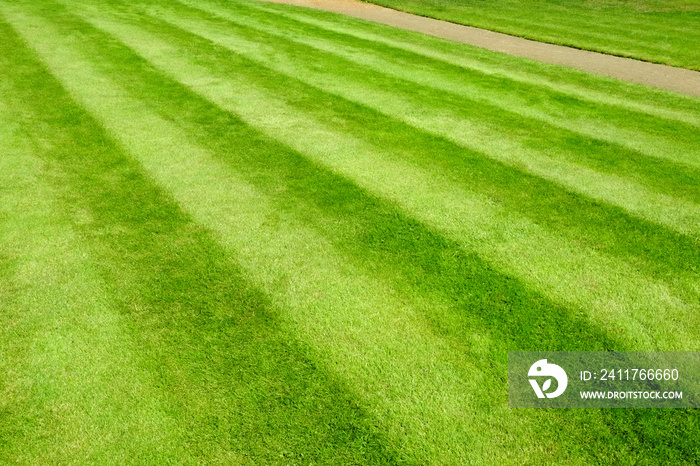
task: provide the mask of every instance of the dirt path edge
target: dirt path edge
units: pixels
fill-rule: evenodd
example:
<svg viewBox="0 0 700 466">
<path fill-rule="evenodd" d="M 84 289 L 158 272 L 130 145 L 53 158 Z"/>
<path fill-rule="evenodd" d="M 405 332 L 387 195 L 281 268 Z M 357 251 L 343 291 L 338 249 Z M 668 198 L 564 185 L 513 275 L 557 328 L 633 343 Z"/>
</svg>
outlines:
<svg viewBox="0 0 700 466">
<path fill-rule="evenodd" d="M 516 56 L 533 59 L 541 62 L 565 66 L 600 75 L 692 96 L 700 98 L 700 72 L 696 71 L 605 54 L 535 41 L 505 34 L 416 15 L 356 0 L 258 0 L 324 10 L 378 23 L 426 34 Z"/>
</svg>

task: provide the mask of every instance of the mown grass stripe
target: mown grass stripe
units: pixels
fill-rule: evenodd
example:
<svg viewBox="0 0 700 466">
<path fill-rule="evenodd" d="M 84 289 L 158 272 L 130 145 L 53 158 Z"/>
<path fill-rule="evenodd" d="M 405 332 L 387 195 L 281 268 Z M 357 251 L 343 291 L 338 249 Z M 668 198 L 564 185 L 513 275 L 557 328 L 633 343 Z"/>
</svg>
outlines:
<svg viewBox="0 0 700 466">
<path fill-rule="evenodd" d="M 491 157 L 546 178 L 585 195 L 619 206 L 644 218 L 661 223 L 682 233 L 695 236 L 700 230 L 700 205 L 647 187 L 642 183 L 590 168 L 576 160 L 577 154 L 583 154 L 588 150 L 599 151 L 606 146 L 552 129 L 540 124 L 533 124 L 513 115 L 499 115 L 496 109 L 469 105 L 462 101 L 394 79 L 386 79 L 345 63 L 341 67 L 336 58 L 330 59 L 305 48 L 303 55 L 297 56 L 296 47 L 284 41 L 266 45 L 262 42 L 272 40 L 259 31 L 249 32 L 257 37 L 255 41 L 231 30 L 217 32 L 211 23 L 201 24 L 196 20 L 182 19 L 170 13 L 168 20 L 215 43 L 271 67 L 277 72 L 287 74 L 326 91 L 369 106 L 420 129 L 452 140 L 465 147 L 475 148 Z M 607 154 L 615 154 L 613 148 L 607 148 Z M 325 64 L 322 69 L 316 65 L 321 62 Z M 162 18 L 166 13 L 158 12 Z"/>
<path fill-rule="evenodd" d="M 630 35 L 629 31 L 620 31 L 619 16 L 616 22 L 606 24 L 605 20 L 600 13 L 592 13 L 586 16 L 585 11 L 579 10 L 575 15 L 582 19 L 587 16 L 591 22 L 587 24 L 586 30 L 574 29 L 571 24 L 562 23 L 556 24 L 551 22 L 513 17 L 505 19 L 504 23 L 517 28 L 522 31 L 526 29 L 536 29 L 542 36 L 555 34 L 561 36 L 566 35 L 566 39 L 555 42 L 571 45 L 577 48 L 583 48 L 573 44 L 582 43 L 584 39 L 589 41 L 589 47 L 582 47 L 587 50 L 599 50 L 607 48 L 606 53 L 621 56 L 639 59 L 640 54 L 651 56 L 656 55 L 656 59 L 641 59 L 657 63 L 668 63 L 673 62 L 674 45 L 669 42 L 668 32 L 682 33 L 684 38 L 690 42 L 697 38 L 698 30 L 689 26 L 682 28 L 667 27 L 668 23 L 663 25 L 664 31 L 657 31 L 660 26 L 658 17 L 626 24 L 627 27 L 635 27 L 643 30 L 648 44 L 640 44 L 637 34 Z M 532 31 L 522 34 L 515 34 L 524 37 L 533 37 Z M 638 55 L 626 50 L 636 46 Z M 511 14 L 517 14 L 517 9 L 513 9 Z"/>
<path fill-rule="evenodd" d="M 459 95 L 473 102 L 482 102 L 580 134 L 618 144 L 637 152 L 624 159 L 624 151 L 615 150 L 612 155 L 600 156 L 595 152 L 586 156 L 595 157 L 601 167 L 607 165 L 607 169 L 621 170 L 623 164 L 633 171 L 640 152 L 651 157 L 678 160 L 685 153 L 695 152 L 700 144 L 700 128 L 696 125 L 683 125 L 641 112 L 600 103 L 594 104 L 561 92 L 553 92 L 545 87 L 522 83 L 508 77 L 498 76 L 432 58 L 399 48 L 334 31 L 280 15 L 257 9 L 249 3 L 237 3 L 227 2 L 225 7 L 216 3 L 181 1 L 189 6 L 241 25 L 254 27 L 279 38 L 286 38 L 341 57 L 354 63 L 399 78 Z M 660 173 L 682 172 L 684 167 L 675 166 L 669 167 L 667 162 L 657 162 L 652 170 L 656 174 L 645 181 L 653 183 Z M 644 172 L 642 166 L 636 172 Z"/>
<path fill-rule="evenodd" d="M 585 150 L 579 152 L 586 160 L 587 165 L 623 176 L 636 179 L 645 185 L 694 202 L 700 201 L 700 178 L 697 170 L 663 160 L 656 160 L 642 156 L 637 152 L 631 152 L 590 139 Z M 653 154 L 671 152 L 675 154 L 671 158 L 681 157 L 688 160 L 688 155 L 696 151 L 698 144 L 689 144 L 699 131 L 677 125 L 667 126 L 667 133 L 664 138 L 639 136 L 641 130 L 629 132 L 616 128 L 616 137 L 622 141 L 636 141 L 633 146 L 646 146 L 645 154 Z M 567 114 L 557 112 L 558 125 L 573 127 L 582 126 L 581 122 L 596 121 L 588 124 L 593 128 L 599 128 L 600 115 L 605 115 L 606 120 L 611 119 L 611 114 L 604 109 L 594 107 L 584 108 L 569 97 L 560 103 L 573 106 Z M 644 116 L 627 114 L 619 114 L 620 121 L 635 121 L 634 127 L 642 127 L 647 130 L 644 134 L 652 134 L 648 129 L 653 127 L 654 132 L 663 133 L 660 129 L 665 123 Z M 402 64 L 400 59 L 387 56 L 380 56 L 377 61 L 377 69 L 385 69 L 394 66 L 401 70 L 409 68 L 417 60 L 407 60 Z M 292 28 L 286 23 L 276 25 L 270 21 L 270 29 L 265 32 L 273 30 L 284 31 L 283 36 L 288 37 Z M 516 89 L 516 93 L 523 96 L 527 95 L 529 99 L 538 99 L 537 92 L 529 88 Z M 248 24 L 250 20 L 247 15 L 238 15 L 238 20 Z M 311 41 L 314 45 L 326 42 L 315 37 Z M 456 73 L 449 82 L 458 82 L 460 77 Z M 329 49 L 339 53 L 335 46 L 327 47 L 321 46 L 324 50 Z M 493 93 L 503 97 L 502 87 Z M 529 110 L 523 111 L 518 107 L 518 114 L 527 114 Z M 420 62 L 419 68 L 424 70 L 425 63 Z M 690 140 L 679 144 L 677 139 Z M 576 115 L 575 119 L 566 120 L 572 115 Z M 428 72 L 427 76 L 432 76 L 436 73 Z M 551 108 L 549 101 L 546 107 Z M 560 123 L 567 120 L 568 124 Z M 508 84 L 507 88 L 514 87 Z"/>
<path fill-rule="evenodd" d="M 135 49 L 153 64 L 226 109 L 240 114 L 247 122 L 284 141 L 300 152 L 344 175 L 372 193 L 390 200 L 421 221 L 456 240 L 469 250 L 473 249 L 503 270 L 516 275 L 540 291 L 575 308 L 586 308 L 596 324 L 612 327 L 622 326 L 630 341 L 643 346 L 673 341 L 680 345 L 692 345 L 694 340 L 686 323 L 693 320 L 693 304 L 682 301 L 664 284 L 640 274 L 630 265 L 573 244 L 496 205 L 482 195 L 476 195 L 454 185 L 450 178 L 401 162 L 360 140 L 338 132 L 337 123 L 319 121 L 266 95 L 257 85 L 240 79 L 240 72 L 220 69 L 222 56 L 207 58 L 206 46 L 187 34 L 167 34 L 162 38 L 120 21 L 94 18 L 90 20 L 114 34 Z M 669 317 L 666 329 L 658 328 L 656 316 L 659 312 Z M 150 19 L 141 27 L 155 27 Z M 654 336 L 647 332 L 653 328 Z"/>
<path fill-rule="evenodd" d="M 3 35 L 5 51 L 12 47 L 13 103 L 21 109 L 29 140 L 43 139 L 46 147 L 38 151 L 52 170 L 54 196 L 29 196 L 42 202 L 59 197 L 51 212 L 70 212 L 80 234 L 80 244 L 98 266 L 81 263 L 78 269 L 98 270 L 114 295 L 110 306 L 119 310 L 142 361 L 137 366 L 157 381 L 150 387 L 132 373 L 131 382 L 143 388 L 133 394 L 143 406 L 151 399 L 166 399 L 169 423 L 157 423 L 157 437 L 147 429 L 159 419 L 143 409 L 133 414 L 128 410 L 133 401 L 124 400 L 117 366 L 130 367 L 119 342 L 120 332 L 105 320 L 100 330 L 82 324 L 78 329 L 96 352 L 108 352 L 116 361 L 109 362 L 111 378 L 80 387 L 81 396 L 88 392 L 98 400 L 103 398 L 137 419 L 116 420 L 109 417 L 110 409 L 90 413 L 95 426 L 88 423 L 80 443 L 55 434 L 40 448 L 54 454 L 62 450 L 52 443 L 60 440 L 68 446 L 65 457 L 43 457 L 45 462 L 93 461 L 100 464 L 158 464 L 187 462 L 269 464 L 303 461 L 374 464 L 390 464 L 396 461 L 354 399 L 308 357 L 308 351 L 279 327 L 276 312 L 262 295 L 251 287 L 204 230 L 192 223 L 107 137 L 101 128 L 32 60 L 21 44 Z M 41 220 L 34 228 L 61 241 L 66 237 L 48 226 L 57 219 L 44 209 L 31 213 Z M 39 432 L 28 432 L 16 440 L 37 447 Z M 67 418 L 71 429 L 85 430 L 85 419 Z M 73 371 L 65 375 L 71 388 L 82 381 Z M 69 283 L 74 286 L 88 274 L 74 271 Z M 57 389 L 56 402 L 70 403 L 71 397 Z M 23 448 L 2 449 L 14 461 Z M 4 172 L 2 177 L 21 174 L 28 167 L 20 166 L 15 170 Z M 11 187 L 15 196 L 26 194 L 15 182 Z M 37 418 L 46 422 L 48 413 L 38 409 Z M 36 269 L 26 278 L 36 280 L 42 273 Z M 43 338 L 64 338 L 53 331 Z M 12 370 L 27 365 L 13 360 Z M 60 412 L 70 414 L 71 405 L 65 405 Z M 35 367 L 24 367 L 29 372 L 46 370 Z M 35 268 L 50 266 L 44 259 Z M 46 253 L 54 254 L 61 249 L 57 246 Z M 40 294 L 33 287 L 25 293 Z M 34 178 L 26 184 L 42 184 Z M 85 356 L 75 358 L 84 364 Z"/>
<path fill-rule="evenodd" d="M 504 419 L 507 429 L 488 432 L 484 423 L 479 430 L 463 422 L 482 376 L 429 331 L 419 310 L 410 303 L 403 303 L 390 288 L 349 265 L 311 231 L 297 226 L 295 221 L 272 213 L 264 197 L 208 155 L 178 136 L 170 126 L 127 97 L 104 76 L 91 69 L 48 24 L 29 17 L 15 8 L 4 10 L 18 28 L 25 30 L 30 22 L 42 27 L 30 37 L 32 44 L 69 89 L 104 122 L 141 162 L 151 175 L 164 184 L 198 221 L 209 225 L 217 234 L 219 241 L 235 249 L 246 268 L 286 311 L 286 320 L 326 358 L 327 364 L 350 381 L 368 402 L 370 410 L 386 430 L 392 444 L 401 446 L 403 457 L 425 463 L 475 462 L 482 452 L 474 448 L 483 441 L 503 442 L 509 439 L 500 433 L 510 429 L 527 435 L 528 425 L 520 419 Z M 557 447 L 545 439 L 546 450 L 556 451 Z M 271 225 L 272 215 L 280 219 Z"/>
<path fill-rule="evenodd" d="M 672 31 L 686 33 L 690 35 L 696 35 L 700 34 L 690 23 L 682 27 L 678 17 L 672 18 L 634 16 L 627 10 L 623 19 L 625 26 L 629 25 L 647 29 L 643 33 L 664 34 L 658 28 L 663 26 L 663 31 Z M 598 9 L 577 9 L 576 14 L 579 18 L 595 22 L 594 28 L 606 30 L 611 29 L 620 34 L 620 17 L 615 15 L 602 15 Z M 571 2 L 564 4 L 543 4 L 540 11 L 543 15 L 549 13 L 553 10 L 559 13 L 570 14 Z M 522 5 L 502 5 L 503 11 L 515 15 L 522 12 Z M 540 18 L 528 18 L 528 24 L 546 24 L 552 27 L 567 27 L 562 24 L 555 24 L 551 22 L 545 22 Z M 637 5 L 638 11 L 645 8 L 650 9 L 648 5 Z M 688 17 L 684 15 L 683 20 L 687 21 Z"/>
<path fill-rule="evenodd" d="M 663 32 L 659 31 L 659 18 L 649 18 L 645 20 L 629 21 L 625 26 L 631 26 L 645 30 L 648 41 L 652 44 L 640 45 L 638 39 L 626 31 L 620 31 L 619 18 L 606 21 L 606 17 L 597 12 L 588 14 L 584 11 L 578 10 L 577 15 L 582 19 L 587 17 L 593 24 L 589 23 L 588 31 L 572 30 L 571 24 L 557 24 L 550 22 L 530 19 L 524 20 L 520 18 L 510 18 L 506 21 L 511 24 L 535 28 L 546 34 L 556 33 L 561 34 L 565 32 L 569 35 L 568 39 L 572 44 L 584 38 L 591 39 L 591 44 L 605 44 L 617 51 L 607 53 L 635 58 L 634 54 L 624 53 L 625 47 L 638 46 L 640 51 L 649 52 L 655 50 L 660 56 L 658 60 L 650 60 L 655 62 L 664 63 L 671 61 L 668 52 L 673 52 L 673 46 L 668 40 L 668 32 L 682 33 L 690 42 L 699 34 L 697 29 L 689 25 L 685 27 L 673 27 L 673 23 L 663 24 Z M 510 13 L 517 14 L 518 9 L 512 9 Z M 611 46 L 610 42 L 614 42 L 614 46 Z"/>
<path fill-rule="evenodd" d="M 322 11 L 263 2 L 245 2 L 246 7 L 272 13 L 332 31 L 410 51 L 424 56 L 488 74 L 508 77 L 519 82 L 548 88 L 554 91 L 564 93 L 594 104 L 602 103 L 632 109 L 665 118 L 674 119 L 700 127 L 700 100 L 690 97 L 601 77 L 591 78 L 590 74 L 554 65 L 548 65 L 517 57 L 485 50 L 436 38 Z M 238 3 L 219 1 L 215 5 L 227 8 Z"/>
</svg>

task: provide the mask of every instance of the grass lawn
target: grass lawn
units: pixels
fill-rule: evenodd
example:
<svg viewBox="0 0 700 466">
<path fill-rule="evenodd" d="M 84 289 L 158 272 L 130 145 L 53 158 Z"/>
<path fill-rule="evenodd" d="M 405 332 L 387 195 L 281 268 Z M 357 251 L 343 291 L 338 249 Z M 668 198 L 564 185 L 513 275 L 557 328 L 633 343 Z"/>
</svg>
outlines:
<svg viewBox="0 0 700 466">
<path fill-rule="evenodd" d="M 507 352 L 518 350 L 700 350 L 700 101 L 321 12 L 238 0 L 37 0 L 0 2 L 0 463 L 19 464 L 694 464 L 699 456 L 700 413 L 689 410 L 512 410 L 507 405 Z"/>
<path fill-rule="evenodd" d="M 421 15 L 524 37 L 531 39 L 691 69 L 700 71 L 700 0 L 364 0 L 380 5 Z"/>
</svg>

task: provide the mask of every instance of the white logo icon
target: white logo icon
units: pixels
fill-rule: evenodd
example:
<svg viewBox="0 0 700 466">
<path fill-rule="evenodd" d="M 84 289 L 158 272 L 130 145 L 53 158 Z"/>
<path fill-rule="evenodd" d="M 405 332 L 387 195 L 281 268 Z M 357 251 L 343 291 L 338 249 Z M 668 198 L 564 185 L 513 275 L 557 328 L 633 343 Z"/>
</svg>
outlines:
<svg viewBox="0 0 700 466">
<path fill-rule="evenodd" d="M 559 366 L 555 364 L 548 364 L 545 358 L 534 363 L 528 372 L 528 376 L 533 377 L 550 377 L 543 384 L 541 389 L 536 379 L 528 379 L 538 398 L 555 398 L 561 395 L 566 389 L 568 382 L 568 378 L 566 372 Z M 551 387 L 552 377 L 557 380 L 557 387 L 555 391 L 550 393 L 544 393 Z"/>
</svg>

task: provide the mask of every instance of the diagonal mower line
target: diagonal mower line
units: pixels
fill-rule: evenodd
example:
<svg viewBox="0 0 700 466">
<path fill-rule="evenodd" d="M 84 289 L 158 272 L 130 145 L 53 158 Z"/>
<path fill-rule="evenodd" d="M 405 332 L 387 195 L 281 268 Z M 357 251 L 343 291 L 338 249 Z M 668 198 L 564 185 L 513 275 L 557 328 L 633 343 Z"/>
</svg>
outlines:
<svg viewBox="0 0 700 466">
<path fill-rule="evenodd" d="M 495 123 L 486 126 L 467 120 L 468 114 L 455 103 L 450 103 L 450 108 L 433 109 L 423 97 L 406 91 L 399 94 L 392 86 L 375 85 L 370 76 L 359 81 L 350 71 L 336 74 L 334 79 L 328 79 L 328 63 L 321 70 L 313 59 L 304 64 L 301 58 L 285 54 L 281 47 L 247 39 L 243 36 L 217 32 L 195 21 L 185 20 L 159 12 L 160 16 L 178 28 L 200 37 L 280 73 L 287 75 L 332 94 L 360 103 L 426 132 L 452 141 L 461 146 L 484 153 L 490 157 L 561 185 L 568 189 L 609 204 L 620 206 L 633 214 L 671 228 L 678 232 L 694 237 L 700 230 L 700 205 L 659 192 L 624 177 L 607 174 L 578 163 L 560 160 L 561 151 L 553 153 L 554 158 L 529 142 L 525 143 L 501 134 L 494 135 Z"/>
<path fill-rule="evenodd" d="M 581 18 L 587 17 L 593 23 L 598 32 L 586 31 L 585 36 L 607 40 L 614 39 L 617 44 L 627 43 L 632 45 L 636 42 L 627 31 L 620 31 L 618 23 L 614 22 L 617 18 L 608 19 L 606 24 L 606 18 L 602 18 L 598 12 L 586 14 L 585 10 L 577 10 L 576 14 Z M 531 18 L 525 20 L 511 16 L 507 19 L 509 24 L 519 24 L 529 26 L 535 26 L 540 30 L 546 29 L 550 31 L 568 32 L 571 41 L 582 36 L 580 31 L 571 30 L 571 24 L 558 24 L 542 21 L 535 21 Z M 684 33 L 689 40 L 689 44 L 693 40 L 692 36 L 699 36 L 698 28 L 686 27 L 668 27 L 664 24 L 664 31 Z M 645 28 L 653 30 L 654 22 L 658 22 L 658 18 L 642 20 L 636 19 L 628 22 L 628 26 L 635 24 L 640 28 Z M 662 41 L 667 38 L 665 32 L 655 31 L 655 40 Z M 659 49 L 672 50 L 668 43 L 658 44 Z M 622 52 L 617 56 L 635 59 Z M 514 6 L 510 13 L 517 13 L 518 9 Z M 647 40 L 652 40 L 653 36 L 649 35 Z M 533 38 L 536 42 L 549 42 L 547 41 L 539 41 Z M 596 52 L 605 55 L 610 55 L 603 52 Z M 648 62 L 648 60 L 638 60 L 636 61 Z M 571 47 L 577 49 L 578 47 Z"/>
<path fill-rule="evenodd" d="M 627 108 L 623 108 L 600 103 L 593 104 L 560 92 L 554 92 L 546 87 L 518 82 L 511 78 L 486 73 L 480 70 L 459 66 L 454 63 L 429 57 L 425 55 L 303 22 L 297 19 L 254 8 L 252 3 L 236 3 L 235 13 L 231 2 L 229 8 L 217 7 L 207 2 L 178 1 L 178 2 L 209 15 L 209 20 L 216 18 L 233 23 L 239 27 L 255 28 L 280 39 L 306 45 L 318 51 L 322 51 L 367 68 L 418 84 L 458 95 L 474 103 L 481 102 L 582 135 L 611 142 L 636 151 L 628 158 L 633 161 L 642 155 L 665 159 L 691 165 L 695 162 L 685 157 L 678 160 L 683 152 L 690 154 L 700 145 L 700 137 L 697 125 L 684 125 Z M 640 130 L 639 126 L 651 126 L 655 128 L 654 134 Z M 685 168 L 675 165 L 674 170 Z M 655 178 L 659 174 L 655 168 Z M 657 168 L 666 165 L 659 163 Z"/>
<path fill-rule="evenodd" d="M 692 318 L 688 303 L 682 302 L 662 284 L 639 274 L 627 264 L 572 244 L 518 216 L 498 208 L 492 201 L 454 186 L 451 180 L 399 162 L 363 142 L 328 129 L 328 123 L 321 122 L 266 96 L 259 87 L 226 72 L 217 73 L 198 62 L 205 59 L 200 51 L 197 59 L 192 59 L 189 53 L 183 54 L 173 37 L 165 39 L 115 20 L 90 18 L 90 22 L 113 34 L 159 68 L 223 108 L 240 115 L 246 122 L 283 141 L 298 151 L 352 180 L 367 191 L 397 204 L 411 216 L 454 239 L 469 250 L 474 250 L 505 272 L 519 277 L 541 292 L 572 307 L 589 309 L 592 320 L 600 325 L 616 326 L 623 322 L 627 332 L 640 342 L 647 339 L 643 335 L 658 322 L 655 311 L 673 317 L 663 323 L 672 325 L 673 330 L 663 331 L 665 341 L 671 341 L 689 330 L 687 326 L 671 322 Z M 593 289 L 581 285 L 589 280 L 597 284 Z M 420 189 L 421 197 L 415 198 L 416 189 Z M 689 344 L 694 338 L 682 337 Z M 187 37 L 187 44 L 193 45 L 192 38 Z"/>
</svg>

